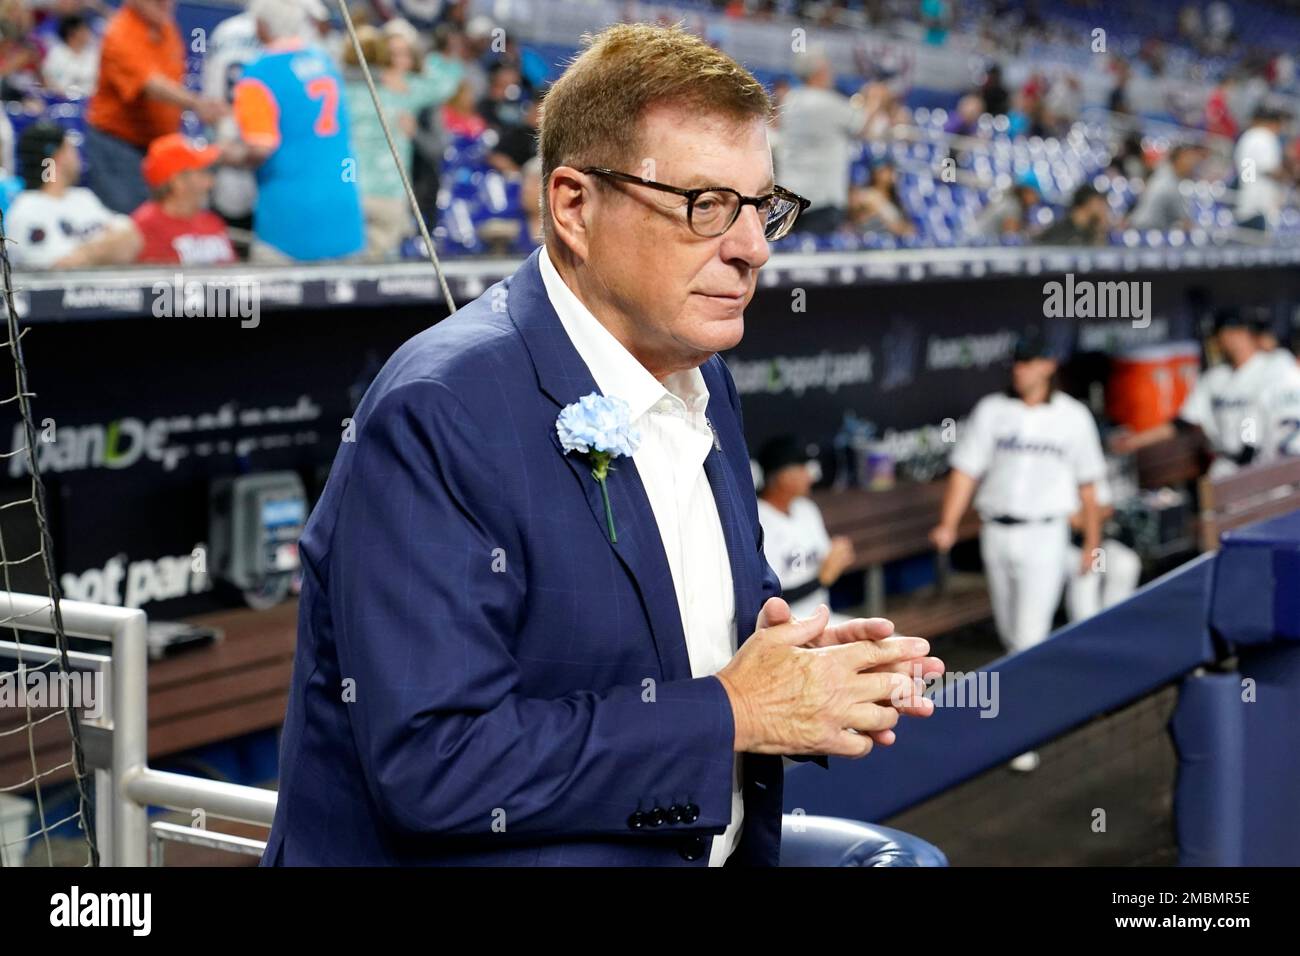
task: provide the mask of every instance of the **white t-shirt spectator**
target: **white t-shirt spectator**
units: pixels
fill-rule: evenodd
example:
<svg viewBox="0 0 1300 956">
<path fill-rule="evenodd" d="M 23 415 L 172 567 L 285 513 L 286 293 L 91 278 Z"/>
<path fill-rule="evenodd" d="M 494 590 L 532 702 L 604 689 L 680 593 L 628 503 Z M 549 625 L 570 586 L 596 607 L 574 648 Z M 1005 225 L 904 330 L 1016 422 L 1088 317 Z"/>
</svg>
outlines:
<svg viewBox="0 0 1300 956">
<path fill-rule="evenodd" d="M 56 43 L 45 56 L 41 69 L 45 86 L 69 97 L 85 97 L 94 92 L 97 82 L 101 52 L 98 40 L 93 40 L 78 53 L 62 42 Z"/>
<path fill-rule="evenodd" d="M 1281 169 L 1283 156 L 1280 138 L 1272 130 L 1262 126 L 1254 126 L 1243 133 L 1237 144 L 1234 157 L 1239 176 L 1236 216 L 1239 223 L 1263 215 L 1270 226 L 1275 225 L 1282 203 L 1282 186 L 1273 176 Z"/>
<path fill-rule="evenodd" d="M 234 87 L 242 77 L 246 65 L 264 51 L 258 38 L 255 21 L 249 13 L 243 12 L 226 18 L 212 30 L 202 72 L 202 91 L 204 95 L 228 103 L 232 102 Z M 216 168 L 211 203 L 214 209 L 233 220 L 251 215 L 257 198 L 256 175 L 250 170 L 221 165 Z M 218 122 L 215 132 L 217 142 L 231 142 L 239 139 L 238 126 L 232 115 Z"/>
<path fill-rule="evenodd" d="M 839 92 L 813 87 L 799 87 L 789 91 L 784 99 L 781 112 L 781 134 L 777 152 L 777 175 L 781 185 L 810 200 L 814 209 L 829 207 L 847 209 L 850 171 L 850 148 L 865 126 L 868 117 Z"/>
<path fill-rule="evenodd" d="M 11 240 L 10 255 L 14 265 L 36 269 L 47 269 L 85 242 L 95 237 L 105 229 L 119 225 L 130 226 L 130 218 L 109 210 L 89 188 L 72 187 L 59 197 L 39 190 L 24 190 L 15 198 L 5 219 L 7 235 Z"/>
<path fill-rule="evenodd" d="M 819 508 L 809 498 L 798 498 L 791 502 L 789 513 L 784 513 L 759 497 L 758 514 L 764 535 L 764 553 L 769 564 L 777 575 L 794 615 L 801 618 L 811 615 L 818 604 L 825 603 L 829 606 L 829 590 L 820 586 L 802 597 L 790 600 L 789 593 L 796 588 L 804 588 L 818 579 L 821 566 L 830 550 L 830 539 Z"/>
</svg>

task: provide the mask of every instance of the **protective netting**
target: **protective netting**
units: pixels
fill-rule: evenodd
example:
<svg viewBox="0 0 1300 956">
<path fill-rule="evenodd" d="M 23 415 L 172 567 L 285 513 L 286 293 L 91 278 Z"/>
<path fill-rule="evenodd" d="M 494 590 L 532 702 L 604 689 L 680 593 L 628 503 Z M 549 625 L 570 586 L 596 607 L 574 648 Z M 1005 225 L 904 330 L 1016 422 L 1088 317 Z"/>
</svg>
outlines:
<svg viewBox="0 0 1300 956">
<path fill-rule="evenodd" d="M 0 485 L 0 676 L 0 866 L 37 865 L 99 865 L 88 777 L 83 749 L 79 709 L 92 702 L 81 691 L 92 675 L 72 668 L 60 610 L 60 591 L 54 563 L 45 490 L 38 468 L 37 441 L 57 441 L 57 422 L 34 422 L 22 340 L 28 329 L 20 327 L 18 298 L 13 287 L 3 218 L 0 214 L 0 277 L 3 283 L 4 349 L 14 369 L 13 392 L 0 400 L 0 434 L 15 434 L 14 448 L 0 454 L 5 473 L 23 476 Z M 48 603 L 35 612 L 16 613 L 9 595 L 16 592 L 48 596 Z M 38 634 L 25 628 L 38 621 L 52 629 L 52 635 Z M 9 468 L 17 457 L 21 467 Z"/>
</svg>

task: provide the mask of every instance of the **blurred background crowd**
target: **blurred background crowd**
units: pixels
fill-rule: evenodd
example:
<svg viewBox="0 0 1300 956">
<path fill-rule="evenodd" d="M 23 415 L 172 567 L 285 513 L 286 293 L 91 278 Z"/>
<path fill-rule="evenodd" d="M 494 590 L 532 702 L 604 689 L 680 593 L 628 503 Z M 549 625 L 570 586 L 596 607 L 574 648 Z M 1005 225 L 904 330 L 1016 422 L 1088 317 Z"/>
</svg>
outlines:
<svg viewBox="0 0 1300 956">
<path fill-rule="evenodd" d="M 364 0 L 348 3 L 382 108 L 377 111 L 336 5 L 326 0 L 254 0 L 217 6 L 154 0 L 0 0 L 0 200 L 14 264 L 33 269 L 160 263 L 214 266 L 246 259 L 268 263 L 416 258 L 426 254 L 387 143 L 390 135 L 408 170 L 421 215 L 443 255 L 519 254 L 537 243 L 540 172 L 535 135 L 545 87 L 579 46 L 521 26 L 520 3 L 474 3 L 469 0 Z M 806 251 L 1037 244 L 1137 247 L 1289 242 L 1300 236 L 1295 196 L 1300 150 L 1295 124 L 1300 3 L 1259 0 L 1125 4 L 1113 0 L 726 0 L 656 5 L 721 46 L 769 39 L 761 68 L 737 49 L 782 107 L 772 134 L 778 181 L 814 203 L 780 247 Z M 936 53 L 964 66 L 963 83 L 936 90 L 917 63 Z M 825 36 L 850 44 L 852 68 L 819 45 Z"/>
</svg>

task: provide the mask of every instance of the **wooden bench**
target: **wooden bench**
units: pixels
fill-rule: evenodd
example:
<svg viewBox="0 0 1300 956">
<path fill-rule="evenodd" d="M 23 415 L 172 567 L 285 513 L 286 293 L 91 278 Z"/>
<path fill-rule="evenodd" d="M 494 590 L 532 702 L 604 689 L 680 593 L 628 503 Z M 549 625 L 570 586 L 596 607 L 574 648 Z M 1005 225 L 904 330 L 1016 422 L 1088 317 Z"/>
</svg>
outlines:
<svg viewBox="0 0 1300 956">
<path fill-rule="evenodd" d="M 859 489 L 815 491 L 812 497 L 821 509 L 829 534 L 846 536 L 854 543 L 855 563 L 848 570 L 866 573 L 866 614 L 891 617 L 900 632 L 929 637 L 988 617 L 992 613 L 985 588 L 962 587 L 938 592 L 938 587 L 920 589 L 917 593 L 885 603 L 883 567 L 886 563 L 934 551 L 928 534 L 939 521 L 946 480 L 900 483 L 890 489 L 878 491 Z M 966 541 L 978 536 L 979 518 L 970 509 L 959 524 L 958 541 Z"/>
<path fill-rule="evenodd" d="M 1202 478 L 1199 485 L 1201 546 L 1204 551 L 1217 550 L 1221 533 L 1244 525 L 1274 517 L 1300 509 L 1300 458 L 1289 458 L 1277 462 L 1245 468 L 1234 474 L 1218 479 Z"/>
<path fill-rule="evenodd" d="M 1208 458 L 1200 435 L 1194 432 L 1183 432 L 1170 439 L 1139 450 L 1136 454 L 1139 485 L 1146 490 L 1164 487 L 1180 487 L 1197 481 L 1206 469 Z"/>
<path fill-rule="evenodd" d="M 225 638 L 212 645 L 185 651 L 148 665 L 148 753 L 151 761 L 198 747 L 261 730 L 280 727 L 285 715 L 296 637 L 297 602 L 292 601 L 264 611 L 241 609 L 197 616 L 191 621 L 220 629 Z M 32 776 L 32 752 L 41 774 L 42 789 L 72 779 L 70 735 L 65 718 L 57 711 L 32 711 L 33 722 L 54 713 L 55 718 L 41 721 L 28 732 L 20 729 L 27 716 L 21 709 L 0 709 L 0 787 L 12 787 Z M 0 668 L 12 669 L 12 660 L 5 659 Z"/>
</svg>

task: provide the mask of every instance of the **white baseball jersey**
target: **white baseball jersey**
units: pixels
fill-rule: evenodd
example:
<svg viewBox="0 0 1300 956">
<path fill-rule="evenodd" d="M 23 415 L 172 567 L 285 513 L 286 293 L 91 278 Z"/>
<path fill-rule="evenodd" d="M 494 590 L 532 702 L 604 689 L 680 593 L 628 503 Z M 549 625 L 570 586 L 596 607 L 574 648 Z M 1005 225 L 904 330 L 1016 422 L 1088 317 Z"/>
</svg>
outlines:
<svg viewBox="0 0 1300 956">
<path fill-rule="evenodd" d="M 1300 360 L 1298 360 L 1296 355 L 1286 348 L 1280 346 L 1264 353 L 1269 362 L 1275 365 L 1281 370 L 1287 370 L 1295 368 L 1300 368 Z"/>
<path fill-rule="evenodd" d="M 58 260 L 71 253 L 80 245 L 100 235 L 105 229 L 131 226 L 130 218 L 109 210 L 92 191 L 84 187 L 72 187 L 59 197 L 40 190 L 24 190 L 15 197 L 5 218 L 6 234 L 11 241 L 10 256 L 15 265 L 38 269 L 52 268 Z"/>
<path fill-rule="evenodd" d="M 1276 353 L 1258 352 L 1238 368 L 1222 362 L 1210 368 L 1201 377 L 1177 414 L 1180 419 L 1200 427 L 1217 456 L 1209 472 L 1211 477 L 1221 477 L 1232 473 L 1240 467 L 1235 460 L 1249 443 L 1258 449 L 1250 463 L 1263 463 L 1284 455 L 1300 455 L 1300 367 L 1277 361 Z"/>
<path fill-rule="evenodd" d="M 1275 361 L 1276 353 L 1270 353 L 1270 358 L 1273 362 L 1275 377 L 1264 399 L 1264 407 L 1269 413 L 1265 416 L 1260 451 L 1256 458 L 1263 463 L 1285 456 L 1300 456 L 1300 367 L 1293 362 L 1283 364 Z"/>
<path fill-rule="evenodd" d="M 788 591 L 815 581 L 830 548 L 830 539 L 819 508 L 809 498 L 798 498 L 791 503 L 789 514 L 782 512 L 759 497 L 758 514 L 764 535 L 764 555 L 779 579 L 783 590 Z M 829 605 L 829 590 L 820 586 L 805 597 L 789 602 L 793 615 L 801 618 L 809 616 L 821 602 Z"/>
<path fill-rule="evenodd" d="M 215 27 L 210 36 L 202 70 L 202 88 L 204 95 L 228 103 L 232 102 L 234 87 L 242 77 L 246 65 L 262 53 L 263 48 L 257 37 L 256 23 L 248 11 L 228 17 Z M 220 165 L 216 170 L 211 202 L 218 211 L 234 219 L 251 214 L 256 201 L 257 192 L 255 175 L 253 171 Z M 229 116 L 219 122 L 215 131 L 216 139 L 222 143 L 239 139 L 237 123 Z"/>
<path fill-rule="evenodd" d="M 1047 402 L 1032 406 L 1003 392 L 987 396 L 978 403 L 961 432 L 950 462 L 951 466 L 981 481 L 974 506 L 983 518 L 1006 516 L 1029 520 L 1069 516 L 1081 506 L 1079 487 L 1106 477 L 1106 466 L 1095 421 L 1085 405 L 1055 389 Z"/>
</svg>

